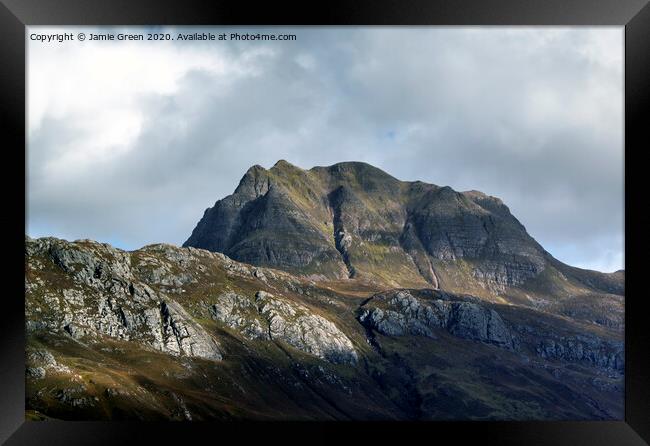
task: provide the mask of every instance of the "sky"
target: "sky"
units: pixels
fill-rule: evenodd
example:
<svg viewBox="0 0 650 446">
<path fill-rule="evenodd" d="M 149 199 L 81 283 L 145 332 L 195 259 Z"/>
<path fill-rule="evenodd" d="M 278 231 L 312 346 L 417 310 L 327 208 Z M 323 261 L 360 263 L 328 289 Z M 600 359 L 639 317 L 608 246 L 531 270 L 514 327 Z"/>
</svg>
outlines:
<svg viewBox="0 0 650 446">
<path fill-rule="evenodd" d="M 32 237 L 55 236 L 69 240 L 91 238 L 128 250 L 159 242 L 183 244 L 207 207 L 233 192 L 246 170 L 256 163 L 268 168 L 281 158 L 305 169 L 345 161 L 366 161 L 402 180 L 419 180 L 459 190 L 479 190 L 502 199 L 531 235 L 558 259 L 575 266 L 609 272 L 624 268 L 623 27 L 463 27 L 439 27 L 154 28 L 28 27 L 28 61 L 27 234 Z M 295 33 L 296 41 L 90 41 L 44 42 L 29 39 L 31 34 L 100 33 L 195 33 Z"/>
</svg>

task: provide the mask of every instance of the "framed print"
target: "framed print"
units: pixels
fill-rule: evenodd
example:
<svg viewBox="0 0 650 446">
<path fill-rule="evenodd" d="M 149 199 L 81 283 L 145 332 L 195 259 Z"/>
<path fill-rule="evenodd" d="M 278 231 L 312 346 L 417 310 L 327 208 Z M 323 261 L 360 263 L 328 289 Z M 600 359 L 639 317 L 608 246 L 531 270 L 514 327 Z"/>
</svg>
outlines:
<svg viewBox="0 0 650 446">
<path fill-rule="evenodd" d="M 3 305 L 2 438 L 9 444 L 71 444 L 199 440 L 214 435 L 246 439 L 390 441 L 431 436 L 499 444 L 646 444 L 650 436 L 648 341 L 642 280 L 646 242 L 643 117 L 648 107 L 650 9 L 644 1 L 602 2 L 335 2 L 310 9 L 218 2 L 209 6 L 146 1 L 129 3 L 5 1 L 2 7 L 3 103 L 7 162 L 7 279 L 12 284 Z M 23 276 L 13 257 L 24 256 Z"/>
</svg>

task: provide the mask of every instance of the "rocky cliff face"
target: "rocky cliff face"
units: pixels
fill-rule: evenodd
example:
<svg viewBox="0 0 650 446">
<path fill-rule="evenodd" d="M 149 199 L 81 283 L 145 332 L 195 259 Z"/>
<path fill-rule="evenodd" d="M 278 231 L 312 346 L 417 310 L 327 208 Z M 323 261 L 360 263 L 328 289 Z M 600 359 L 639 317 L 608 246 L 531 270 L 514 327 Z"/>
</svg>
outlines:
<svg viewBox="0 0 650 446">
<path fill-rule="evenodd" d="M 365 301 L 358 311 L 358 320 L 367 328 L 387 336 L 424 336 L 438 340 L 437 332 L 441 329 L 456 337 L 477 341 L 520 353 L 526 351 L 545 359 L 556 359 L 567 362 L 580 362 L 613 372 L 624 373 L 624 346 L 620 339 L 604 339 L 588 330 L 568 336 L 559 334 L 554 328 L 555 323 L 545 321 L 543 325 L 530 326 L 518 318 L 513 318 L 510 311 L 504 311 L 503 315 L 492 305 L 486 303 L 472 296 L 452 294 L 437 290 L 395 290 L 374 295 Z M 533 316 L 530 320 L 538 320 Z"/>
<path fill-rule="evenodd" d="M 131 267 L 131 262 L 128 254 L 106 245 L 87 243 L 75 246 L 51 239 L 43 239 L 36 241 L 28 241 L 25 254 L 31 259 L 30 268 L 34 278 L 26 282 L 26 291 L 38 301 L 40 305 L 27 306 L 27 314 L 35 316 L 27 319 L 27 329 L 44 329 L 63 330 L 76 339 L 104 335 L 118 339 L 139 341 L 155 349 L 177 355 L 197 356 L 217 360 L 222 359 L 217 341 L 195 322 L 182 307 L 171 298 L 155 291 L 148 285 L 137 280 Z M 50 282 L 53 268 L 60 276 L 60 285 L 54 288 Z"/>
<path fill-rule="evenodd" d="M 358 358 L 351 340 L 331 322 L 323 317 L 313 313 L 307 307 L 279 298 L 265 291 L 258 291 L 253 299 L 233 293 L 226 293 L 218 297 L 218 303 L 212 305 L 210 309 L 215 319 L 225 323 L 232 328 L 239 330 L 242 334 L 251 339 L 280 340 L 298 349 L 334 363 L 347 364 L 355 364 Z"/>
<path fill-rule="evenodd" d="M 102 335 L 121 340 L 134 341 L 172 355 L 198 357 L 217 361 L 223 359 L 218 340 L 190 315 L 181 303 L 185 287 L 198 283 L 199 279 L 192 271 L 193 264 L 200 269 L 195 256 L 187 250 L 161 245 L 146 248 L 135 255 L 105 245 L 87 241 L 72 244 L 54 239 L 27 240 L 27 255 L 30 259 L 26 287 L 26 291 L 35 304 L 27 307 L 27 330 L 60 330 L 79 340 L 96 340 Z M 214 302 L 200 309 L 252 339 L 279 340 L 297 349 L 335 363 L 355 363 L 357 356 L 351 341 L 331 322 L 304 306 L 261 290 L 249 297 L 228 291 L 214 296 Z M 248 268 L 215 256 L 216 264 L 248 275 Z M 258 277 L 267 280 L 262 272 L 254 270 Z"/>
<path fill-rule="evenodd" d="M 441 328 L 458 337 L 494 344 L 507 349 L 513 349 L 516 345 L 511 332 L 497 312 L 474 301 L 462 300 L 440 292 L 432 292 L 424 299 L 415 298 L 407 289 L 396 292 L 386 293 L 373 296 L 361 308 L 359 319 L 364 325 L 388 336 L 420 335 L 435 338 L 434 329 Z"/>
</svg>

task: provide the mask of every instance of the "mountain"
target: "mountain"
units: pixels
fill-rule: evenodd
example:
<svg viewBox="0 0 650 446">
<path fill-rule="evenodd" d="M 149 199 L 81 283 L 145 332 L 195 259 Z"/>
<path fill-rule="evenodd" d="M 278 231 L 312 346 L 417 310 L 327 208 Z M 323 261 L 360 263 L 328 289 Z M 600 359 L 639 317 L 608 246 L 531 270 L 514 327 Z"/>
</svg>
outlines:
<svg viewBox="0 0 650 446">
<path fill-rule="evenodd" d="M 607 274 L 570 267 L 555 259 L 534 240 L 501 200 L 477 191 L 457 192 L 450 188 L 419 182 L 403 182 L 372 166 L 361 162 L 347 162 L 304 170 L 281 159 L 269 170 L 254 165 L 246 172 L 233 194 L 217 202 L 207 210 L 184 245 L 223 253 L 233 259 L 258 266 L 277 268 L 319 281 L 328 280 L 340 284 L 352 279 L 356 283 L 378 290 L 394 287 L 427 287 L 461 293 L 470 293 L 495 302 L 509 302 L 523 305 L 552 306 L 554 311 L 590 312 L 587 307 L 603 303 L 595 296 L 623 294 L 624 273 Z M 614 312 L 612 324 L 622 324 L 622 312 Z M 575 307 L 577 295 L 587 298 Z M 548 294 L 555 297 L 549 303 Z"/>
<path fill-rule="evenodd" d="M 418 182 L 403 182 L 365 163 L 346 163 L 304 170 L 281 160 L 268 171 L 257 165 L 247 171 L 233 194 L 208 209 L 183 248 L 162 243 L 127 252 L 92 240 L 67 241 L 54 238 L 25 239 L 26 407 L 29 419 L 144 419 L 213 420 L 242 419 L 429 420 L 452 419 L 503 420 L 622 419 L 624 397 L 624 271 L 607 274 L 570 267 L 556 260 L 533 239 L 499 199 L 475 191 L 463 192 Z"/>
</svg>

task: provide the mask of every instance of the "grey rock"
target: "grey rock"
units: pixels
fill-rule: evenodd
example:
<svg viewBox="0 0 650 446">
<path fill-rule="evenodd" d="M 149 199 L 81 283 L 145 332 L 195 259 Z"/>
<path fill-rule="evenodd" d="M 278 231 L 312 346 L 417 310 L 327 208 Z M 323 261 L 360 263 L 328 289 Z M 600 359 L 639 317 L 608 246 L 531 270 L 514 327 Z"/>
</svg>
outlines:
<svg viewBox="0 0 650 446">
<path fill-rule="evenodd" d="M 178 355 L 194 356 L 214 360 L 221 360 L 222 356 L 217 343 L 207 332 L 191 319 L 188 313 L 177 303 L 171 300 L 167 302 L 163 301 L 160 305 L 160 311 L 162 326 L 162 342 L 163 350 Z"/>
<path fill-rule="evenodd" d="M 260 291 L 255 294 L 259 312 L 268 323 L 269 338 L 273 340 L 281 340 L 298 349 L 333 363 L 348 364 L 355 364 L 358 360 L 358 355 L 351 341 L 335 324 L 321 316 L 313 313 L 306 307 L 274 296 L 268 292 Z"/>
<path fill-rule="evenodd" d="M 443 329 L 458 337 L 494 344 L 504 349 L 514 349 L 515 343 L 511 331 L 496 311 L 474 302 L 460 301 L 450 301 L 448 295 L 442 294 L 436 295 L 443 298 L 423 300 L 414 296 L 406 290 L 400 290 L 395 292 L 376 295 L 360 309 L 358 320 L 365 326 L 388 336 L 418 335 L 435 338 L 434 329 Z"/>
<path fill-rule="evenodd" d="M 47 317 L 31 317 L 31 309 L 27 307 L 27 328 L 31 330 L 46 329 L 57 329 L 69 334 L 73 339 L 95 338 L 102 335 L 126 341 L 138 341 L 155 349 L 174 355 L 193 356 L 213 360 L 223 359 L 217 343 L 177 302 L 167 296 L 161 296 L 147 284 L 135 278 L 131 264 L 130 254 L 103 244 L 87 241 L 71 243 L 51 238 L 27 242 L 28 260 L 39 255 L 48 258 L 61 269 L 61 273 L 75 282 L 76 288 L 63 288 L 59 295 L 44 293 L 43 298 L 47 308 Z M 167 245 L 156 245 L 145 249 L 145 253 L 154 251 L 163 254 L 166 261 L 188 266 L 192 260 L 189 250 L 177 248 Z M 159 268 L 148 269 L 148 278 L 171 284 L 185 284 L 194 279 L 188 274 L 171 275 L 169 265 L 159 264 Z"/>
<path fill-rule="evenodd" d="M 486 308 L 474 303 L 464 302 L 453 302 L 451 306 L 447 327 L 450 333 L 463 338 L 477 340 L 485 342 L 493 343 L 506 348 L 513 348 L 512 335 L 499 315 L 495 310 Z"/>
<path fill-rule="evenodd" d="M 45 350 L 32 350 L 27 353 L 27 362 L 30 363 L 38 364 L 45 367 L 53 367 L 57 365 L 57 363 L 53 355 L 49 351 Z"/>
<path fill-rule="evenodd" d="M 37 379 L 41 379 L 45 377 L 46 376 L 46 372 L 44 368 L 42 367 L 27 367 L 26 370 L 26 375 L 28 378 Z"/>
<path fill-rule="evenodd" d="M 539 342 L 535 350 L 540 357 L 547 359 L 552 359 L 575 362 L 584 362 L 597 367 L 622 372 L 624 371 L 624 348 L 622 342 L 606 342 L 600 339 L 593 337 L 589 337 L 582 335 L 579 340 L 577 337 L 561 338 L 547 338 Z"/>
<path fill-rule="evenodd" d="M 41 379 L 46 376 L 47 372 L 64 373 L 71 373 L 71 370 L 66 366 L 58 363 L 53 355 L 47 350 L 28 350 L 26 357 L 26 372 L 27 376 L 36 379 Z"/>
<path fill-rule="evenodd" d="M 59 389 L 56 393 L 54 397 L 62 403 L 75 407 L 81 408 L 94 406 L 98 399 L 96 397 L 80 396 L 85 394 L 86 389 L 82 385 L 82 387 L 69 388 Z"/>
<path fill-rule="evenodd" d="M 209 310 L 213 318 L 226 324 L 226 325 L 239 331 L 246 337 L 250 339 L 269 339 L 268 329 L 266 329 L 260 319 L 257 306 L 254 301 L 244 296 L 231 292 L 227 292 L 218 296 L 217 303 L 212 305 Z"/>
<path fill-rule="evenodd" d="M 266 283 L 268 282 L 268 280 L 266 276 L 262 270 L 258 268 L 257 268 L 253 270 L 253 273 L 254 277 L 255 277 Z"/>
<path fill-rule="evenodd" d="M 212 317 L 237 330 L 250 339 L 282 341 L 297 349 L 333 363 L 355 364 L 358 358 L 355 348 L 349 338 L 330 321 L 314 313 L 307 307 L 274 295 L 261 289 L 255 295 L 254 300 L 231 292 L 224 293 L 218 296 L 217 303 L 209 307 Z"/>
</svg>

